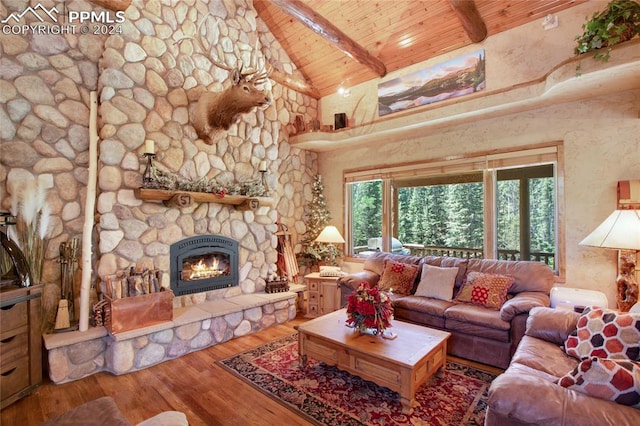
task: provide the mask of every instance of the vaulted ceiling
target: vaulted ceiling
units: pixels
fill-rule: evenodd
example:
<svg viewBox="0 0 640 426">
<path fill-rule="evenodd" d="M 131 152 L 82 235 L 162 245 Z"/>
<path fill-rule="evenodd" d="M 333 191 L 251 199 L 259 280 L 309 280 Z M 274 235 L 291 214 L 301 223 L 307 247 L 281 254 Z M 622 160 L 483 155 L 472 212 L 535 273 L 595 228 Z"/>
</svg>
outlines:
<svg viewBox="0 0 640 426">
<path fill-rule="evenodd" d="M 270 77 L 275 81 L 316 98 L 335 93 L 339 87 L 347 88 L 428 59 L 472 44 L 482 42 L 485 38 L 533 21 L 542 22 L 548 16 L 583 3 L 589 0 L 253 0 L 255 9 L 296 66 L 303 77 L 287 75 L 275 65 Z M 92 0 L 95 4 L 114 10 L 125 10 L 132 0 Z"/>
<path fill-rule="evenodd" d="M 308 94 L 324 96 L 334 93 L 340 86 L 347 87 L 376 78 L 447 52 L 480 42 L 485 38 L 533 21 L 542 21 L 546 16 L 585 2 L 585 0 L 254 0 L 253 4 L 260 16 L 301 72 L 309 86 Z"/>
</svg>

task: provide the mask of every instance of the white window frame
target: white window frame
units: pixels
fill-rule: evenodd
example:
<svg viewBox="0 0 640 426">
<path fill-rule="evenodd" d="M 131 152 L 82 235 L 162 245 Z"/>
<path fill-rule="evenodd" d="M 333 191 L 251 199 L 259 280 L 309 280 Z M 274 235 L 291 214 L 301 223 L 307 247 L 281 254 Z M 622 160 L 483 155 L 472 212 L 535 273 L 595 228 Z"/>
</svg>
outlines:
<svg viewBox="0 0 640 426">
<path fill-rule="evenodd" d="M 348 237 L 347 242 L 346 253 L 352 253 L 351 192 L 349 183 L 368 181 L 378 179 L 382 179 L 382 202 L 383 206 L 382 225 L 383 251 L 390 251 L 391 234 L 393 227 L 393 214 L 391 202 L 394 198 L 393 180 L 415 176 L 428 177 L 451 174 L 482 171 L 484 190 L 484 252 L 486 258 L 497 258 L 497 248 L 496 185 L 498 169 L 533 166 L 543 164 L 554 164 L 554 169 L 556 200 L 555 218 L 556 234 L 556 281 L 563 282 L 565 277 L 564 198 L 564 185 L 563 146 L 562 140 L 548 143 L 514 149 L 508 149 L 486 153 L 479 153 L 451 159 L 439 159 L 417 163 L 411 163 L 354 170 L 345 170 L 343 176 L 345 199 L 345 232 Z M 348 257 L 348 261 L 362 261 L 362 258 Z"/>
</svg>

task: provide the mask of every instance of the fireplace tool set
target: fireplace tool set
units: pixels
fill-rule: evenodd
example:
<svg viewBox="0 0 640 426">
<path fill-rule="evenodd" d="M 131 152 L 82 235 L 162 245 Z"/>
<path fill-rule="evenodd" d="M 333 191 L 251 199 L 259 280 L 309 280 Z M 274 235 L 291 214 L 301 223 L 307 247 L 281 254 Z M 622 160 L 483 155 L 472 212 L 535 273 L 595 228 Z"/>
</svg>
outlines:
<svg viewBox="0 0 640 426">
<path fill-rule="evenodd" d="M 78 322 L 74 320 L 75 316 L 74 301 L 74 285 L 76 272 L 78 267 L 79 251 L 79 240 L 75 238 L 67 242 L 61 242 L 59 249 L 59 260 L 61 271 L 61 298 L 59 302 L 57 314 L 54 329 L 58 331 L 63 331 L 76 328 Z"/>
</svg>

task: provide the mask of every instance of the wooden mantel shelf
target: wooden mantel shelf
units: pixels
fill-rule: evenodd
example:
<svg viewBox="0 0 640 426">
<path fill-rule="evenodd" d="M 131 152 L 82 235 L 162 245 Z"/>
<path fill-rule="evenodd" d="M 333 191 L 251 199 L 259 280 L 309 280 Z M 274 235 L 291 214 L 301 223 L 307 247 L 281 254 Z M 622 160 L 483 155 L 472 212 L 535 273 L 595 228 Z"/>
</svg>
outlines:
<svg viewBox="0 0 640 426">
<path fill-rule="evenodd" d="M 257 197 L 233 195 L 226 195 L 222 197 L 216 194 L 200 192 L 194 192 L 174 190 L 169 190 L 142 188 L 138 188 L 134 190 L 136 198 L 147 201 L 163 201 L 165 205 L 176 207 L 189 207 L 193 202 L 202 203 L 214 203 L 232 205 L 241 208 L 254 210 L 261 206 L 271 206 L 274 200 L 269 197 Z"/>
</svg>

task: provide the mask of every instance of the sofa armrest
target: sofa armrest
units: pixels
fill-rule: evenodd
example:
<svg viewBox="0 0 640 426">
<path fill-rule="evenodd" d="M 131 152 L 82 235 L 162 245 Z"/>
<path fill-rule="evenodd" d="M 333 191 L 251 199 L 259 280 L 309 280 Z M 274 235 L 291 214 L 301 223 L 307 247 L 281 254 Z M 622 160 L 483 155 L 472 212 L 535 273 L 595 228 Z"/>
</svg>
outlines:
<svg viewBox="0 0 640 426">
<path fill-rule="evenodd" d="M 560 345 L 563 345 L 569 334 L 573 332 L 576 328 L 578 319 L 580 315 L 573 311 L 564 309 L 542 308 L 535 308 L 530 311 L 530 315 L 527 321 L 527 327 L 525 335 L 537 338 Z"/>
<path fill-rule="evenodd" d="M 499 376 L 490 384 L 486 426 L 521 425 L 545 425 L 549 426 L 572 425 L 631 425 L 640 423 L 640 410 L 564 388 L 554 383 L 556 378 L 538 370 L 517 363 L 511 365 L 507 371 Z"/>
<path fill-rule="evenodd" d="M 346 287 L 352 291 L 356 289 L 360 283 L 364 281 L 368 282 L 372 286 L 376 286 L 378 282 L 380 277 L 377 273 L 366 270 L 358 272 L 339 277 L 337 281 L 338 285 L 342 288 Z"/>
<path fill-rule="evenodd" d="M 541 292 L 519 292 L 515 296 L 504 303 L 500 310 L 501 320 L 509 322 L 518 314 L 528 313 L 533 307 L 548 307 L 550 304 L 550 300 L 548 294 Z"/>
</svg>

